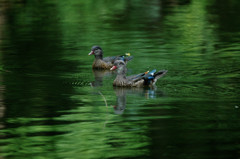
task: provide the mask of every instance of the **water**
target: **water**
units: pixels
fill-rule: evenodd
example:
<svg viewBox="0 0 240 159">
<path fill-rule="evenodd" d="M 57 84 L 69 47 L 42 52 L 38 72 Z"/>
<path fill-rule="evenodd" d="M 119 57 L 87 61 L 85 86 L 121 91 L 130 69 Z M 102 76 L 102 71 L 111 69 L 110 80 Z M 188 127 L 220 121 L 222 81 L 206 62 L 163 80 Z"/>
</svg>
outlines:
<svg viewBox="0 0 240 159">
<path fill-rule="evenodd" d="M 185 158 L 218 158 L 235 159 L 240 157 L 240 118 L 239 87 L 240 71 L 239 67 L 240 61 L 240 25 L 239 16 L 240 2 L 236 0 L 229 1 L 201 0 L 155 0 L 149 1 L 123 0 L 118 2 L 103 0 L 75 1 L 61 2 L 47 0 L 43 1 L 18 0 L 7 1 L 1 0 L 0 5 L 0 139 L 0 158 L 85 158 Z M 160 79 L 155 88 L 113 88 L 112 83 L 115 77 L 115 73 L 108 71 L 92 71 L 91 67 L 93 56 L 87 56 L 92 45 L 100 45 L 104 51 L 104 56 L 116 55 L 130 52 L 134 57 L 133 61 L 128 63 L 128 74 L 134 74 L 153 69 L 168 69 L 167 75 Z"/>
</svg>

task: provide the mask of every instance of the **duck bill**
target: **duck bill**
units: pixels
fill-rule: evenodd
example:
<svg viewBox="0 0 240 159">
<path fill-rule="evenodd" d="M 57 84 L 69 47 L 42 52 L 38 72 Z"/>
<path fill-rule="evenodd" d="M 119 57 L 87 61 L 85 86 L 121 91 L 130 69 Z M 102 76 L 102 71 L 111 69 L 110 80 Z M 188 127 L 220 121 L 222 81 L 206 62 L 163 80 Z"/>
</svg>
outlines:
<svg viewBox="0 0 240 159">
<path fill-rule="evenodd" d="M 87 55 L 91 55 L 94 54 L 94 51 L 92 51 Z"/>
<path fill-rule="evenodd" d="M 118 68 L 116 67 L 118 66 L 113 66 L 110 70 L 112 71 Z"/>
</svg>

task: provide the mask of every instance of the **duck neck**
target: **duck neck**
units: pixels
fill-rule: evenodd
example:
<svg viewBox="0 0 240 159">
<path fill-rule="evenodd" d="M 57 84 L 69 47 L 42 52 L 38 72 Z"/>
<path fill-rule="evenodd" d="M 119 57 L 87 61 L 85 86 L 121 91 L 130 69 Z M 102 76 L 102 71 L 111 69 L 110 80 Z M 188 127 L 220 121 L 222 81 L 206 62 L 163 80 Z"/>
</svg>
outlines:
<svg viewBox="0 0 240 159">
<path fill-rule="evenodd" d="M 103 57 L 103 51 L 102 50 L 98 50 L 94 52 L 95 54 L 94 53 L 95 57 L 96 61 L 97 59 L 101 59 L 102 61 Z"/>
<path fill-rule="evenodd" d="M 126 75 L 127 69 L 126 67 L 122 67 L 118 69 L 117 72 L 117 78 L 120 79 L 126 79 Z"/>
<path fill-rule="evenodd" d="M 103 59 L 103 55 L 95 55 L 95 60 L 102 60 Z"/>
</svg>

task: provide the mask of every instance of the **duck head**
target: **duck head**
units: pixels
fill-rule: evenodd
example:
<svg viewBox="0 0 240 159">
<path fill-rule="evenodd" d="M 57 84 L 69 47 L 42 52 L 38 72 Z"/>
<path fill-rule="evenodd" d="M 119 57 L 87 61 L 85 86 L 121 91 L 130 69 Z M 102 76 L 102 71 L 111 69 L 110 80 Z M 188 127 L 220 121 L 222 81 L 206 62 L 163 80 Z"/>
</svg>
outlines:
<svg viewBox="0 0 240 159">
<path fill-rule="evenodd" d="M 117 69 L 117 73 L 120 74 L 126 74 L 127 69 L 126 71 L 126 65 L 124 61 L 121 60 L 117 60 L 115 61 L 113 67 L 109 70 L 113 70 L 112 71 Z"/>
<path fill-rule="evenodd" d="M 87 55 L 93 55 L 96 57 L 94 58 L 101 59 L 102 59 L 103 55 L 103 52 L 101 47 L 97 46 L 93 46 L 91 49 L 91 52 Z"/>
</svg>

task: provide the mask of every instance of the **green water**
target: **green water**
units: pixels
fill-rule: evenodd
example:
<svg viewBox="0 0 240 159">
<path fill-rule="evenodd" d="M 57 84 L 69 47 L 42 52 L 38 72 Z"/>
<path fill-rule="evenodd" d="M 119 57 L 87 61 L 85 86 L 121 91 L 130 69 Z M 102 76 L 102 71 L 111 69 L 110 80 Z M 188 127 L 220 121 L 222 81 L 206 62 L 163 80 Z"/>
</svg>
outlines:
<svg viewBox="0 0 240 159">
<path fill-rule="evenodd" d="M 66 1 L 46 0 L 42 1 L 34 0 L 1 0 L 0 6 L 0 158 L 5 159 L 35 158 L 40 159 L 78 159 L 129 158 L 198 159 L 213 158 L 235 159 L 240 158 L 240 93 L 239 89 L 240 75 L 240 1 L 236 0 L 140 0 L 123 0 L 119 1 L 99 0 L 74 0 Z M 104 56 L 112 56 L 129 52 L 135 57 L 128 65 L 128 74 L 135 74 L 153 69 L 168 69 L 167 75 L 157 81 L 156 88 L 143 88 L 133 89 L 113 88 L 112 83 L 116 75 L 112 72 L 106 71 L 92 71 L 93 56 L 88 56 L 92 45 L 100 45 L 104 51 Z"/>
</svg>

